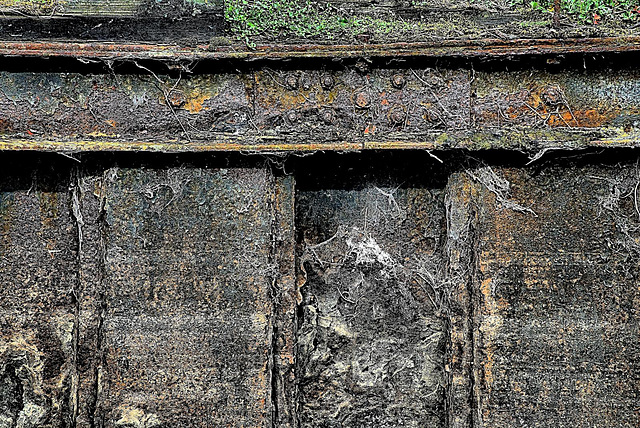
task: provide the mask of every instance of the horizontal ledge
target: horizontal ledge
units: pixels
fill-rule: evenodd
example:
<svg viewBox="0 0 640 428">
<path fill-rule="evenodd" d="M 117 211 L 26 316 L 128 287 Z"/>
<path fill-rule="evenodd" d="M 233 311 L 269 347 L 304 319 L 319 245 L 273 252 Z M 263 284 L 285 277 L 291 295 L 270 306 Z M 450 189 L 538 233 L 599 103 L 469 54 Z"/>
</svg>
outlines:
<svg viewBox="0 0 640 428">
<path fill-rule="evenodd" d="M 192 47 L 162 44 L 95 42 L 60 42 L 42 41 L 32 42 L 0 41 L 0 56 L 29 57 L 72 57 L 92 59 L 147 59 L 170 60 L 219 59 L 243 59 L 248 60 L 302 58 L 394 57 L 497 57 L 521 55 L 548 55 L 574 53 L 600 53 L 633 52 L 640 50 L 640 37 L 621 37 L 560 39 L 525 39 L 503 40 L 499 39 L 463 40 L 450 40 L 430 42 L 350 45 L 264 45 L 249 49 L 244 46 L 199 45 Z"/>
<path fill-rule="evenodd" d="M 640 138 L 613 138 L 581 140 L 567 135 L 567 139 L 542 140 L 530 141 L 530 144 L 513 146 L 505 145 L 504 141 L 496 140 L 495 144 L 476 145 L 470 139 L 462 139 L 445 144 L 437 141 L 403 141 L 399 140 L 355 142 L 344 141 L 323 143 L 275 142 L 236 143 L 227 141 L 197 142 L 183 142 L 173 141 L 159 142 L 112 140 L 37 140 L 14 138 L 0 139 L 0 151 L 34 151 L 68 153 L 87 152 L 145 152 L 168 153 L 214 152 L 284 152 L 347 151 L 378 150 L 432 150 L 443 151 L 461 149 L 476 151 L 499 149 L 524 151 L 555 150 L 572 150 L 594 148 L 640 148 Z"/>
</svg>

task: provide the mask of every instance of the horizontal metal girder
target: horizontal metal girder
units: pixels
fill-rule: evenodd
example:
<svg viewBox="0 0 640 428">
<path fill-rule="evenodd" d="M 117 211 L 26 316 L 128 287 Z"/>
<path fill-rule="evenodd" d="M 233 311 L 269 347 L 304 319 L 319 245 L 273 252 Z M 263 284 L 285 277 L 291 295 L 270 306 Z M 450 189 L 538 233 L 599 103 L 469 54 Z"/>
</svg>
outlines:
<svg viewBox="0 0 640 428">
<path fill-rule="evenodd" d="M 472 70 L 467 68 L 368 68 L 366 63 L 358 63 L 353 67 L 331 70 L 277 70 L 266 68 L 256 71 L 192 75 L 159 75 L 140 64 L 140 74 L 27 73 L 0 72 L 0 149 L 7 150 L 83 151 L 299 151 L 419 148 L 444 150 L 452 148 L 481 149 L 501 148 L 524 150 L 602 146 L 634 147 L 640 140 L 640 73 L 634 69 L 618 70 L 614 74 L 607 70 L 550 72 Z"/>
</svg>

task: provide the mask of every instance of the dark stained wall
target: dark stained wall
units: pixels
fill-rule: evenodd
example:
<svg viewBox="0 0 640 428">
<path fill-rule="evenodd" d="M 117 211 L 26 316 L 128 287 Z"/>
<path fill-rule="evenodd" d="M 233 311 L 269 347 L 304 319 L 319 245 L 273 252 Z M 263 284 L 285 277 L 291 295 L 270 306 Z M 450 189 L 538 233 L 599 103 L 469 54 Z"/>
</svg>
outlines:
<svg viewBox="0 0 640 428">
<path fill-rule="evenodd" d="M 504 165 L 452 154 L 437 160 L 424 151 L 365 155 L 318 155 L 292 160 L 226 157 L 76 157 L 80 162 L 57 155 L 8 155 L 0 183 L 0 277 L 2 281 L 0 353 L 0 427 L 370 427 L 421 426 L 466 428 L 515 426 L 638 427 L 640 385 L 638 355 L 640 295 L 637 279 L 640 220 L 637 207 L 639 175 L 631 152 L 597 157 L 544 159 L 528 166 L 513 156 L 502 158 Z"/>
</svg>

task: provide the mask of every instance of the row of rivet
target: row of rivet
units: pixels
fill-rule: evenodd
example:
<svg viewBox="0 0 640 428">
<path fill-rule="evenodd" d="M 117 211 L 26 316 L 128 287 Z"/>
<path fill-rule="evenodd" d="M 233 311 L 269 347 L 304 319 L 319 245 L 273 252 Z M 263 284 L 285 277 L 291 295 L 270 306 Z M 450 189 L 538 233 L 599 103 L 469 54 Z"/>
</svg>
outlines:
<svg viewBox="0 0 640 428">
<path fill-rule="evenodd" d="M 285 82 L 288 88 L 294 90 L 300 88 L 307 90 L 311 89 L 312 84 L 308 75 L 304 74 L 299 75 L 291 74 L 286 77 Z M 368 109 L 371 105 L 371 98 L 368 92 L 362 91 L 356 94 L 354 98 L 354 102 L 357 107 L 361 109 Z M 323 89 L 327 90 L 333 88 L 335 81 L 331 74 L 325 73 L 320 78 L 320 83 Z M 394 109 L 389 116 L 390 120 L 395 123 L 402 123 L 405 119 L 405 113 L 403 109 Z M 391 83 L 394 88 L 401 89 L 405 86 L 406 82 L 405 77 L 399 74 L 391 76 Z M 333 123 L 334 119 L 334 114 L 329 110 L 324 110 L 320 115 L 323 121 L 327 124 Z M 297 122 L 300 118 L 300 114 L 296 111 L 290 111 L 287 115 L 289 122 Z"/>
</svg>

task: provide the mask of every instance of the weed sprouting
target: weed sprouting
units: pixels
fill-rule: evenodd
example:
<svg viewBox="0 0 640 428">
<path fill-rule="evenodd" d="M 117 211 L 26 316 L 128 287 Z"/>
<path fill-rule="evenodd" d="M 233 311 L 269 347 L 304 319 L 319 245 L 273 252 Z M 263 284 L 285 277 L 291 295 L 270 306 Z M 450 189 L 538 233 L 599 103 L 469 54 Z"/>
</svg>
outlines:
<svg viewBox="0 0 640 428">
<path fill-rule="evenodd" d="M 353 38 L 363 34 L 378 35 L 415 31 L 420 29 L 421 23 L 392 19 L 387 20 L 382 17 L 374 17 L 366 15 L 356 16 L 350 12 L 327 3 L 308 0 L 225 0 L 225 19 L 239 39 L 243 40 L 251 47 L 255 38 L 275 37 L 284 38 L 321 38 L 331 40 L 343 37 Z"/>
<path fill-rule="evenodd" d="M 582 23 L 589 23 L 598 24 L 601 19 L 619 19 L 627 21 L 636 21 L 640 12 L 640 2 L 637 0 L 561 0 L 560 7 L 562 13 L 574 16 Z M 552 11 L 554 6 L 554 0 L 524 0 L 533 10 Z"/>
</svg>

